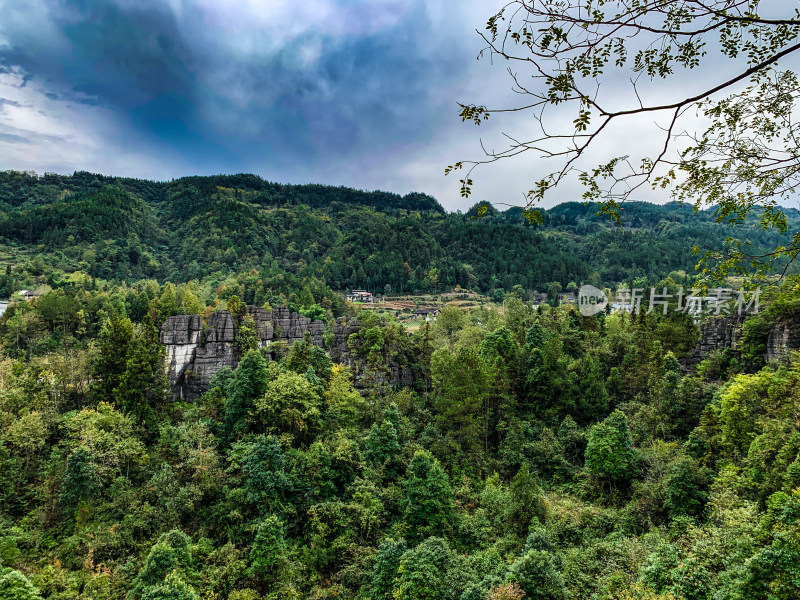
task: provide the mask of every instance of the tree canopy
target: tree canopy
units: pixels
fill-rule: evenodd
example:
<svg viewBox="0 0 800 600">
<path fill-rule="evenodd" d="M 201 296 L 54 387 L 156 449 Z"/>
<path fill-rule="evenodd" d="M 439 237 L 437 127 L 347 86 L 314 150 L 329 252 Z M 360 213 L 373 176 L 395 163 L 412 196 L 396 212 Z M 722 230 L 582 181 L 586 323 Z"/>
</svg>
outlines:
<svg viewBox="0 0 800 600">
<path fill-rule="evenodd" d="M 780 202 L 793 198 L 800 182 L 800 164 L 794 108 L 799 94 L 797 76 L 790 63 L 800 49 L 800 12 L 789 5 L 751 0 L 512 0 L 491 15 L 481 36 L 486 44 L 481 55 L 505 61 L 514 89 L 523 99 L 507 106 L 491 107 L 472 103 L 460 104 L 460 118 L 479 125 L 498 112 L 526 112 L 537 125 L 537 133 L 528 137 L 512 132 L 506 133 L 508 145 L 476 161 L 460 161 L 448 167 L 445 172 L 467 168 L 461 183 L 461 194 L 468 197 L 472 188 L 471 172 L 478 166 L 530 152 L 552 166 L 537 175 L 525 194 L 528 217 L 534 220 L 541 218 L 535 206 L 545 195 L 573 175 L 585 185 L 584 200 L 601 200 L 601 209 L 617 219 L 623 201 L 641 198 L 646 187 L 668 191 L 674 199 L 693 203 L 697 208 L 712 206 L 718 223 L 740 223 L 753 211 L 761 228 L 789 229 Z M 790 242 L 761 253 L 735 237 L 708 251 L 702 260 L 713 267 L 717 279 L 731 272 L 765 271 L 800 254 L 800 231 L 793 228 Z M 656 122 L 651 147 L 641 155 L 603 155 L 597 163 L 591 164 L 609 134 L 640 131 L 643 117 Z"/>
</svg>

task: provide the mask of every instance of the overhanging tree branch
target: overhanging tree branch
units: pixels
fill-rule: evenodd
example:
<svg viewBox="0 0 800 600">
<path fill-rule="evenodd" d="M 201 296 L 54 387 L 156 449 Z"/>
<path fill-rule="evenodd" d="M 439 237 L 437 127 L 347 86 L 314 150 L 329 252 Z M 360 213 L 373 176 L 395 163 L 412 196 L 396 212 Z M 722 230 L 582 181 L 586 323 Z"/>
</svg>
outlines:
<svg viewBox="0 0 800 600">
<path fill-rule="evenodd" d="M 478 104 L 459 104 L 461 118 L 481 125 L 494 113 L 531 112 L 541 134 L 526 140 L 508 132 L 503 134 L 510 143 L 504 149 L 488 151 L 482 143 L 484 159 L 454 162 L 445 171 L 467 169 L 461 182 L 461 195 L 470 196 L 473 172 L 477 167 L 532 151 L 547 160 L 561 163 L 538 179 L 526 194 L 526 215 L 536 218 L 535 204 L 573 174 L 586 186 L 583 199 L 602 201 L 602 209 L 612 213 L 647 183 L 672 195 L 674 199 L 693 202 L 697 208 L 714 205 L 721 221 L 733 214 L 746 215 L 756 207 L 766 208 L 756 219 L 764 229 L 781 223 L 777 201 L 800 189 L 800 134 L 792 117 L 799 86 L 793 71 L 779 68 L 782 60 L 800 51 L 800 12 L 766 18 L 758 15 L 758 0 L 516 0 L 506 4 L 487 21 L 486 32 L 478 32 L 486 43 L 485 52 L 519 65 L 520 72 L 509 70 L 515 92 L 534 101 L 494 110 Z M 604 134 L 630 117 L 669 112 L 651 157 L 609 156 L 601 165 L 586 169 L 583 158 Z M 674 90 L 684 86 L 684 72 L 706 65 L 709 51 L 744 67 L 723 81 L 670 102 L 648 104 L 642 100 L 643 78 L 675 79 Z M 606 85 L 614 70 L 627 70 L 637 75 L 629 78 L 636 106 L 627 106 L 600 90 L 620 88 Z M 573 110 L 572 130 L 557 127 L 564 110 Z M 694 106 L 704 123 L 701 129 L 684 115 Z M 532 83 L 523 83 L 523 75 L 531 78 Z"/>
</svg>

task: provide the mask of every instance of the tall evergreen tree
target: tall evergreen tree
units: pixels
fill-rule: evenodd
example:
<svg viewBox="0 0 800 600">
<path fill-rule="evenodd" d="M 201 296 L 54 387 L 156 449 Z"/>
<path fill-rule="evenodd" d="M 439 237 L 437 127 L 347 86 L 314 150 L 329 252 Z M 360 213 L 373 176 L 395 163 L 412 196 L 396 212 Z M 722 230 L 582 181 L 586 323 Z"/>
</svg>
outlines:
<svg viewBox="0 0 800 600">
<path fill-rule="evenodd" d="M 168 384 L 166 376 L 164 360 L 164 347 L 159 340 L 159 334 L 149 314 L 144 319 L 138 335 L 131 342 L 129 356 L 118 386 L 114 390 L 115 405 L 124 412 L 136 414 L 140 419 L 147 420 L 151 419 L 154 407 L 165 399 Z"/>
<path fill-rule="evenodd" d="M 266 392 L 269 381 L 269 367 L 263 356 L 257 350 L 251 350 L 243 358 L 231 379 L 226 386 L 226 393 L 225 412 L 221 428 L 220 435 L 223 442 L 228 444 L 247 430 L 247 418 L 255 407 L 254 400 Z"/>
<path fill-rule="evenodd" d="M 387 538 L 380 545 L 370 574 L 369 595 L 370 600 L 382 600 L 393 597 L 393 593 L 396 588 L 396 579 L 401 559 L 407 549 L 405 541 Z"/>
<path fill-rule="evenodd" d="M 104 322 L 98 337 L 98 350 L 93 368 L 93 378 L 92 391 L 96 401 L 111 401 L 115 396 L 115 390 L 119 385 L 126 370 L 132 350 L 134 334 L 134 327 L 129 318 L 120 316 L 117 312 L 112 312 L 111 316 Z"/>
<path fill-rule="evenodd" d="M 438 537 L 430 537 L 414 548 L 405 552 L 401 558 L 398 569 L 397 586 L 393 593 L 393 597 L 397 600 L 440 600 L 448 597 L 448 592 L 451 588 L 451 581 L 447 576 L 453 565 L 453 553 L 445 539 Z"/>
<path fill-rule="evenodd" d="M 86 447 L 79 447 L 68 458 L 62 485 L 62 489 L 59 500 L 67 509 L 75 509 L 80 503 L 91 500 L 99 492 L 100 482 L 94 463 L 94 457 Z"/>
<path fill-rule="evenodd" d="M 250 560 L 250 569 L 253 574 L 271 584 L 275 579 L 281 562 L 287 549 L 285 539 L 285 525 L 277 515 L 269 515 L 259 523 L 256 532 L 256 536 L 251 548 L 249 556 Z"/>
<path fill-rule="evenodd" d="M 454 507 L 453 495 L 447 475 L 441 465 L 429 452 L 421 450 L 416 452 L 409 465 L 404 485 L 406 492 L 404 519 L 409 528 L 409 539 L 420 539 L 433 535 L 440 535 L 449 529 Z"/>
<path fill-rule="evenodd" d="M 616 410 L 602 422 L 594 426 L 590 432 L 587 447 L 585 453 L 586 468 L 590 473 L 605 479 L 611 483 L 620 483 L 628 481 L 634 476 L 635 456 L 627 418 L 620 410 Z"/>
<path fill-rule="evenodd" d="M 545 507 L 540 486 L 531 473 L 527 463 L 524 463 L 512 480 L 510 488 L 511 496 L 510 516 L 512 525 L 520 535 L 525 535 L 533 519 L 537 519 L 541 523 L 545 522 L 546 514 Z"/>
</svg>

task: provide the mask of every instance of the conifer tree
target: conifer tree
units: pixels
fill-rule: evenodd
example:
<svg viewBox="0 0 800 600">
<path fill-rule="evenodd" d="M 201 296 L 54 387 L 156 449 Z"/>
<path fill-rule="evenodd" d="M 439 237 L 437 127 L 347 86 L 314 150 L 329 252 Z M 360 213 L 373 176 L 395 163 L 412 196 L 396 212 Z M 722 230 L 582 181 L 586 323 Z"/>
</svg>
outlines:
<svg viewBox="0 0 800 600">
<path fill-rule="evenodd" d="M 93 456 L 87 448 L 79 447 L 68 458 L 62 485 L 62 491 L 58 500 L 66 507 L 72 510 L 82 502 L 91 500 L 99 490 L 100 480 L 93 462 Z"/>
<path fill-rule="evenodd" d="M 393 597 L 397 600 L 440 600 L 448 597 L 448 592 L 451 588 L 451 581 L 447 576 L 453 564 L 453 553 L 445 539 L 438 537 L 430 537 L 414 548 L 407 551 L 401 558 L 398 569 L 397 586 L 393 593 Z"/>
<path fill-rule="evenodd" d="M 546 513 L 540 487 L 531 473 L 527 463 L 523 463 L 518 472 L 512 480 L 510 488 L 512 500 L 510 514 L 511 521 L 517 532 L 524 535 L 535 517 L 541 524 L 545 522 Z"/>
<path fill-rule="evenodd" d="M 117 312 L 112 312 L 111 316 L 104 322 L 98 337 L 98 349 L 97 356 L 93 369 L 93 381 L 92 390 L 96 401 L 109 401 L 115 396 L 114 391 L 119 385 L 127 367 L 127 362 L 132 350 L 132 343 L 134 335 L 133 323 L 126 317 L 121 317 Z"/>
<path fill-rule="evenodd" d="M 405 482 L 406 498 L 404 518 L 410 529 L 409 537 L 419 539 L 432 535 L 440 535 L 449 529 L 454 506 L 452 490 L 446 473 L 439 463 L 429 452 L 422 450 L 416 452 L 409 465 Z"/>
<path fill-rule="evenodd" d="M 264 394 L 269 382 L 269 370 L 267 362 L 258 351 L 251 350 L 244 356 L 232 378 L 226 386 L 227 397 L 225 405 L 225 413 L 221 429 L 220 436 L 225 443 L 230 443 L 238 436 L 245 432 L 247 428 L 247 417 L 255 407 L 254 400 Z"/>
<path fill-rule="evenodd" d="M 537 348 L 541 349 L 543 347 L 546 340 L 546 333 L 540 322 L 537 319 L 530 327 L 527 332 L 525 342 L 526 347 L 530 349 Z"/>
<path fill-rule="evenodd" d="M 396 455 L 400 448 L 398 443 L 396 430 L 390 421 L 384 420 L 381 424 L 374 423 L 368 433 L 365 442 L 365 457 L 371 462 L 379 464 L 383 464 Z"/>
<path fill-rule="evenodd" d="M 145 421 L 151 417 L 154 406 L 164 399 L 168 385 L 166 377 L 164 361 L 164 347 L 160 344 L 158 331 L 148 313 L 143 322 L 140 331 L 130 345 L 130 354 L 118 386 L 114 390 L 115 405 L 124 412 L 135 414 Z"/>
<path fill-rule="evenodd" d="M 387 538 L 380 545 L 372 569 L 369 586 L 369 600 L 382 600 L 393 597 L 393 592 L 396 587 L 396 578 L 401 558 L 407 550 L 406 541 Z"/>
<path fill-rule="evenodd" d="M 286 551 L 285 532 L 285 525 L 277 515 L 269 515 L 259 523 L 254 541 L 249 554 L 250 562 L 250 569 L 253 574 L 270 583 L 274 582 L 281 562 Z"/>
<path fill-rule="evenodd" d="M 285 459 L 280 442 L 275 436 L 260 435 L 256 437 L 254 441 L 244 446 L 246 450 L 242 462 L 242 471 L 245 477 L 245 488 L 248 501 L 259 506 L 263 510 L 267 509 L 275 499 L 292 488 L 291 481 L 285 472 Z"/>
<path fill-rule="evenodd" d="M 629 480 L 634 476 L 635 455 L 626 416 L 620 410 L 616 410 L 600 423 L 594 426 L 590 433 L 585 453 L 586 467 L 589 472 L 607 480 L 611 483 L 621 483 Z"/>
</svg>

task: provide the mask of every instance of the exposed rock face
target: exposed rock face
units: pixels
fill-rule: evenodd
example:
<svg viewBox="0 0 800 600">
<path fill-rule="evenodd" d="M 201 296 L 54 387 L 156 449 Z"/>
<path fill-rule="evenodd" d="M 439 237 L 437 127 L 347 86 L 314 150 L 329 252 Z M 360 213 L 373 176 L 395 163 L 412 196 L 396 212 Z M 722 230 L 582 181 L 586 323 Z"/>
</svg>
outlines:
<svg viewBox="0 0 800 600">
<path fill-rule="evenodd" d="M 235 344 L 237 329 L 235 320 L 227 310 L 214 312 L 208 319 L 208 328 L 204 342 L 197 348 L 190 376 L 181 388 L 180 395 L 185 400 L 193 399 L 201 395 L 208 389 L 208 384 L 213 375 L 223 367 L 235 368 L 238 364 L 235 349 Z"/>
<path fill-rule="evenodd" d="M 202 327 L 202 318 L 198 315 L 180 315 L 168 318 L 162 327 L 160 338 L 161 343 L 165 345 L 166 351 L 166 360 L 168 376 L 173 391 L 184 386 L 186 379 L 186 372 L 192 365 L 195 359 L 195 352 L 201 341 Z"/>
<path fill-rule="evenodd" d="M 359 331 L 361 327 L 361 322 L 357 319 L 352 319 L 348 320 L 347 317 L 339 317 L 336 320 L 333 330 L 333 345 L 330 351 L 331 358 L 334 362 L 352 365 L 352 362 L 348 345 L 348 339 L 350 335 Z"/>
<path fill-rule="evenodd" d="M 204 332 L 201 316 L 195 315 L 172 316 L 163 323 L 160 339 L 165 344 L 169 379 L 174 399 L 194 400 L 207 391 L 210 380 L 220 369 L 226 366 L 235 369 L 238 365 L 236 342 L 238 327 L 236 320 L 227 310 L 212 312 Z M 247 312 L 255 324 L 261 347 L 266 348 L 278 341 L 282 341 L 290 345 L 309 336 L 312 343 L 322 347 L 325 329 L 324 322 L 317 320 L 312 322 L 302 315 L 290 312 L 285 308 L 278 308 L 271 312 L 255 306 L 247 306 Z M 364 359 L 353 355 L 348 345 L 349 336 L 361 330 L 361 320 L 345 317 L 338 317 L 333 328 L 333 344 L 329 351 L 332 361 L 350 366 L 354 375 L 354 384 L 359 390 L 367 386 Z M 410 386 L 413 382 L 413 375 L 410 369 L 394 362 L 389 362 L 384 371 L 370 373 L 378 383 Z"/>
<path fill-rule="evenodd" d="M 310 325 L 310 329 L 311 337 L 315 345 L 323 346 L 323 343 L 325 326 L 323 322 L 319 320 L 313 320 Z"/>
<path fill-rule="evenodd" d="M 362 392 L 367 385 L 365 378 L 365 366 L 364 361 L 353 356 L 348 341 L 350 336 L 360 331 L 362 325 L 360 320 L 346 317 L 338 317 L 333 328 L 333 344 L 330 350 L 331 359 L 337 363 L 341 363 L 351 367 L 354 375 L 354 386 Z M 388 369 L 384 372 L 374 372 L 370 375 L 375 378 L 375 382 L 381 384 L 411 386 L 413 382 L 413 373 L 408 367 L 402 366 L 396 362 L 389 362 L 384 366 Z M 385 325 L 385 321 L 381 319 L 381 325 Z"/>
<path fill-rule="evenodd" d="M 181 315 L 168 318 L 162 326 L 160 338 L 166 349 L 166 359 L 169 379 L 174 398 L 193 400 L 206 391 L 210 380 L 217 371 L 226 366 L 234 368 L 238 365 L 235 343 L 238 329 L 236 321 L 227 310 L 214 312 L 209 318 L 205 336 L 200 315 Z M 323 346 L 324 323 L 317 320 L 310 322 L 308 318 L 284 308 L 277 309 L 273 312 L 254 306 L 247 306 L 248 315 L 254 320 L 261 346 L 265 347 L 279 340 L 292 344 L 303 339 L 306 333 L 310 334 L 312 343 Z"/>
<path fill-rule="evenodd" d="M 413 384 L 413 373 L 408 367 L 402 367 L 394 362 L 390 366 L 391 374 L 389 384 L 394 385 L 403 384 L 401 385 L 408 387 Z"/>
<path fill-rule="evenodd" d="M 733 315 L 733 316 L 710 319 L 700 325 L 701 338 L 696 351 L 696 356 L 702 359 L 711 351 L 729 348 L 738 354 L 742 333 L 742 325 L 746 319 L 746 315 Z M 790 352 L 800 349 L 800 316 L 793 317 L 785 317 L 771 325 L 768 335 L 764 359 L 768 362 L 789 363 Z"/>
<path fill-rule="evenodd" d="M 273 338 L 274 332 L 274 324 L 271 313 L 262 308 L 251 306 L 247 307 L 248 314 L 254 321 L 260 339 L 267 344 L 270 343 Z"/>
<path fill-rule="evenodd" d="M 800 320 L 796 319 L 784 319 L 773 324 L 771 328 L 768 336 L 766 353 L 765 357 L 767 361 L 774 361 L 786 364 L 789 362 L 790 352 L 800 349 Z"/>
<path fill-rule="evenodd" d="M 743 325 L 746 315 L 731 315 L 733 316 L 711 318 L 704 322 L 700 326 L 700 340 L 696 352 L 701 360 L 711 351 L 727 348 L 737 351 Z"/>
<path fill-rule="evenodd" d="M 284 307 L 275 309 L 271 316 L 274 323 L 275 332 L 274 337 L 275 340 L 281 339 L 287 341 L 290 345 L 297 341 L 302 340 L 306 332 L 310 333 L 315 344 L 321 346 L 324 329 L 324 324 L 320 321 L 316 321 L 312 323 L 305 317 L 297 313 L 290 313 L 288 309 Z"/>
</svg>

